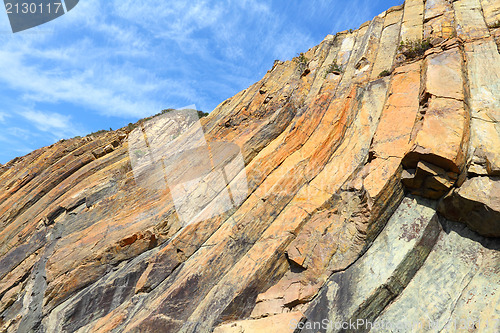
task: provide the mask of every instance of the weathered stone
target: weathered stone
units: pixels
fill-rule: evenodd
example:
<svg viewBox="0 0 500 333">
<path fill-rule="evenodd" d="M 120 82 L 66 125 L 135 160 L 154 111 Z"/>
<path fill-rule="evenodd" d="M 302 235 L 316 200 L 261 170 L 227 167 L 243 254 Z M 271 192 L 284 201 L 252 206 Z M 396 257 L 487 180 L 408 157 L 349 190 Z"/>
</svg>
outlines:
<svg viewBox="0 0 500 333">
<path fill-rule="evenodd" d="M 112 144 L 105 146 L 103 149 L 106 154 L 108 154 L 112 152 L 113 152 L 114 148 Z M 116 145 L 118 144 L 116 143 L 115 143 Z"/>
<path fill-rule="evenodd" d="M 471 172 L 482 175 L 500 175 L 500 135 L 500 100 L 499 96 L 500 86 L 500 55 L 493 40 L 487 39 L 465 44 L 465 52 L 467 59 L 467 69 L 470 93 L 471 125 L 471 135 L 469 151 L 469 158 L 473 160 Z M 473 158 L 484 159 L 484 165 L 477 165 Z"/>
<path fill-rule="evenodd" d="M 475 177 L 465 182 L 459 189 L 455 189 L 445 197 L 441 201 L 438 208 L 440 213 L 448 219 L 465 223 L 473 230 L 484 236 L 491 237 L 500 237 L 500 179 L 496 178 L 482 177 Z"/>
<path fill-rule="evenodd" d="M 393 320 L 411 315 L 420 320 L 425 312 L 438 323 L 436 331 L 456 332 L 453 320 L 470 315 L 479 331 L 499 331 L 496 326 L 482 328 L 484 322 L 498 317 L 498 231 L 500 156 L 499 104 L 500 60 L 497 45 L 500 33 L 494 21 L 498 16 L 498 0 L 409 0 L 362 24 L 358 29 L 331 35 L 304 53 L 305 60 L 277 61 L 261 80 L 224 102 L 199 122 L 176 112 L 174 122 L 159 121 L 162 117 L 139 121 L 137 132 L 127 128 L 58 142 L 0 166 L 0 331 L 13 332 L 221 332 L 311 332 L 336 330 L 320 327 L 313 320 Z M 180 150 L 203 146 L 196 158 L 173 154 L 171 159 L 141 173 L 135 161 L 151 153 L 144 139 L 145 132 L 151 148 L 174 140 Z M 434 208 L 436 201 L 404 198 L 405 193 L 440 200 L 441 214 L 465 223 L 455 224 L 441 219 L 446 231 L 426 261 L 440 228 Z M 412 41 L 418 50 L 421 38 L 430 38 L 431 49 L 414 51 L 416 58 L 396 53 L 401 41 Z M 183 186 L 182 208 L 170 183 Z M 201 183 L 191 182 L 196 171 L 206 171 Z M 491 237 L 478 238 L 469 228 Z"/>
<path fill-rule="evenodd" d="M 424 15 L 424 0 L 407 0 L 404 4 L 404 13 L 401 30 L 401 40 L 405 41 L 406 40 L 413 41 L 422 40 Z"/>
<path fill-rule="evenodd" d="M 429 0 L 425 2 L 424 27 L 423 38 L 425 39 L 432 38 L 430 39 L 440 38 L 445 39 L 456 35 L 454 14 L 452 5 L 449 1 L 443 0 Z"/>
<path fill-rule="evenodd" d="M 303 317 L 303 314 L 299 312 L 290 312 L 292 313 L 283 314 L 267 318 L 256 320 L 250 320 L 226 324 L 215 328 L 214 333 L 264 333 L 268 332 L 285 333 L 293 333 L 297 328 L 301 327 L 301 321 Z"/>
<path fill-rule="evenodd" d="M 464 101 L 464 82 L 462 65 L 463 60 L 456 43 L 449 43 L 452 48 L 445 51 L 427 56 L 424 63 L 425 69 L 424 74 L 425 80 L 421 96 L 420 109 L 423 114 L 413 129 L 414 135 L 412 142 L 412 147 L 404 157 L 403 164 L 406 169 L 417 169 L 414 175 L 405 174 L 403 183 L 413 189 L 412 193 L 436 200 L 447 193 L 450 188 L 455 182 L 449 179 L 447 172 L 458 174 L 464 172 L 469 142 L 469 127 L 470 119 Z M 423 160 L 427 163 L 418 163 Z M 429 173 L 433 170 L 433 174 Z"/>
<path fill-rule="evenodd" d="M 401 176 L 402 182 L 406 187 L 414 189 L 417 189 L 421 187 L 424 179 L 416 177 L 416 169 L 409 169 L 407 170 L 403 170 Z"/>
<path fill-rule="evenodd" d="M 224 319 L 225 314 L 220 312 L 234 307 L 243 314 L 249 305 L 247 302 L 252 300 L 252 296 L 247 290 L 251 287 L 255 288 L 255 279 L 262 273 L 274 268 L 268 266 L 279 251 L 279 247 L 285 246 L 291 240 L 290 235 L 293 230 L 296 234 L 304 221 L 314 225 L 316 219 L 309 219 L 307 211 L 313 212 L 318 206 L 324 205 L 329 198 L 338 190 L 342 181 L 331 183 L 323 181 L 335 177 L 345 178 L 345 174 L 331 172 L 340 169 L 356 169 L 355 165 L 361 161 L 366 153 L 376 125 L 370 122 L 379 117 L 369 117 L 375 106 L 380 112 L 383 103 L 378 103 L 378 96 L 385 95 L 386 86 L 383 81 L 375 84 L 365 91 L 359 91 L 359 97 L 363 103 L 359 111 L 352 91 L 343 102 L 343 106 L 339 109 L 337 103 L 333 104 L 328 110 L 320 125 L 300 151 L 302 155 L 294 154 L 279 168 L 287 170 L 307 156 L 312 156 L 308 164 L 312 166 L 325 158 L 330 144 L 335 144 L 337 135 L 346 135 L 350 139 L 344 141 L 346 146 L 357 145 L 356 149 L 346 149 L 357 158 L 345 159 L 345 147 L 334 148 L 342 154 L 336 155 L 316 177 L 315 174 L 320 168 L 311 168 L 310 172 L 305 173 L 305 179 L 312 179 L 309 185 L 303 187 L 267 230 L 262 237 L 249 251 L 224 279 L 217 284 L 196 308 L 191 316 L 196 317 L 203 316 L 203 325 L 196 328 L 196 330 L 206 330 L 219 314 Z M 353 134 L 345 134 L 344 119 L 350 119 L 350 112 L 361 112 L 353 127 Z M 360 241 L 352 250 L 347 247 L 343 265 L 346 265 L 357 255 L 365 242 Z M 255 193 L 260 197 L 265 197 L 267 204 L 272 197 L 265 193 L 267 186 L 263 186 Z M 268 177 L 267 181 L 281 180 L 285 172 L 278 170 L 275 175 Z M 295 303 L 296 292 L 287 292 L 287 299 L 290 304 Z M 283 196 L 291 195 L 290 188 L 284 189 L 273 193 Z M 215 303 L 222 304 L 220 310 L 214 311 L 207 311 Z M 140 327 L 148 327 L 151 315 L 142 322 Z M 309 298 L 313 296 L 318 286 L 306 292 Z M 239 283 L 233 288 L 227 288 L 228 284 L 236 285 L 235 275 Z M 324 137 L 325 130 L 331 131 L 332 135 Z M 345 162 L 355 164 L 344 168 Z M 322 265 L 318 265 L 318 271 L 325 269 Z M 302 181 L 302 176 L 298 178 L 292 181 Z M 184 330 L 190 331 L 195 329 L 191 327 Z M 220 255 L 217 250 L 212 255 Z M 336 188 L 328 185 L 337 184 Z M 353 236 L 346 234 L 347 239 Z M 366 131 L 367 126 L 372 131 Z M 274 264 L 279 267 L 279 263 Z"/>
<path fill-rule="evenodd" d="M 498 306 L 500 283 L 498 276 L 500 269 L 500 263 L 498 255 L 498 245 L 479 237 L 459 224 L 444 221 L 444 229 L 432 251 L 423 265 L 400 295 L 382 313 L 372 324 L 375 328 L 370 331 L 379 332 L 457 332 L 496 332 L 500 328 L 500 324 L 497 319 L 500 313 Z"/>
<path fill-rule="evenodd" d="M 460 0 L 453 2 L 457 27 L 458 36 L 465 41 L 471 41 L 475 39 L 487 37 L 490 35 L 485 23 L 480 2 L 480 0 Z"/>
<path fill-rule="evenodd" d="M 463 59 L 458 47 L 427 57 L 424 64 L 425 68 L 424 77 L 425 75 L 425 89 L 424 93 L 438 97 L 455 99 L 463 101 L 464 97 Z"/>
<path fill-rule="evenodd" d="M 500 24 L 500 5 L 498 1 L 492 0 L 480 0 L 480 1 L 482 8 L 482 12 L 484 16 L 484 18 L 488 27 L 492 27 L 496 26 L 498 28 L 499 22 Z"/>
<path fill-rule="evenodd" d="M 420 63 L 415 63 L 398 68 L 394 73 L 387 101 L 384 108 L 372 145 L 371 150 L 374 156 L 384 159 L 392 157 L 403 158 L 408 148 L 411 132 L 414 125 L 419 106 L 420 72 Z"/>
<path fill-rule="evenodd" d="M 402 181 L 405 186 L 409 188 L 411 193 L 417 195 L 432 199 L 438 199 L 445 195 L 455 183 L 455 179 L 451 179 L 448 173 L 443 169 L 428 162 L 419 161 L 415 169 L 404 170 L 402 176 Z M 452 177 L 453 173 L 451 173 Z"/>
<path fill-rule="evenodd" d="M 497 28 L 493 30 L 492 35 L 496 43 L 497 47 L 500 53 L 500 28 Z"/>
<path fill-rule="evenodd" d="M 399 38 L 401 26 L 401 20 L 403 13 L 402 9 L 398 11 L 394 11 L 386 15 L 383 29 L 380 41 L 380 45 L 372 71 L 371 78 L 374 79 L 378 78 L 383 71 L 392 71 L 394 62 L 394 58 L 399 44 L 393 42 Z"/>
<path fill-rule="evenodd" d="M 422 266 L 440 234 L 441 228 L 434 209 L 425 202 L 418 203 L 415 199 L 405 198 L 389 221 L 387 225 L 367 252 L 353 265 L 346 270 L 332 275 L 327 284 L 322 290 L 305 314 L 308 322 L 321 323 L 325 318 L 331 323 L 341 323 L 347 321 L 357 322 L 358 319 L 373 322 L 383 308 L 393 300 L 406 287 L 420 267 Z M 331 324 L 324 332 L 339 332 L 343 329 L 340 329 Z M 316 330 L 306 329 L 302 332 L 316 332 Z"/>
<path fill-rule="evenodd" d="M 425 115 L 412 147 L 403 160 L 404 166 L 409 169 L 414 168 L 420 159 L 432 163 L 452 172 L 459 173 L 464 170 L 465 166 L 468 144 L 468 126 L 469 122 L 468 115 L 465 111 L 464 103 L 460 101 L 451 100 L 440 98 L 431 98 Z"/>
<path fill-rule="evenodd" d="M 358 80 L 365 80 L 371 72 L 375 62 L 378 52 L 382 31 L 384 24 L 384 18 L 376 17 L 370 23 L 365 34 L 364 35 L 362 40 L 357 47 L 358 49 L 354 56 L 354 64 L 356 69 L 355 74 Z"/>
<path fill-rule="evenodd" d="M 319 57 L 312 60 L 308 67 L 313 75 L 316 75 L 304 103 L 308 106 L 314 100 L 324 86 L 324 82 L 325 76 L 332 75 L 334 73 L 328 73 L 329 67 L 335 62 L 340 66 L 345 65 L 345 63 L 337 63 L 341 60 L 338 57 L 339 51 L 343 43 L 344 35 L 338 35 L 330 38 L 326 38 L 321 45 L 322 49 Z"/>
</svg>

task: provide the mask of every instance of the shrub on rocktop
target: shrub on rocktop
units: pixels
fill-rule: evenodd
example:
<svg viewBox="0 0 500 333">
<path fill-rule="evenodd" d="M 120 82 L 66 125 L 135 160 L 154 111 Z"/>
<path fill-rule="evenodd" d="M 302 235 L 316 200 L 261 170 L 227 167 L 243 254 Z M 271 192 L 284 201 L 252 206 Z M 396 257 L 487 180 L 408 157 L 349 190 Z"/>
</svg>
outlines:
<svg viewBox="0 0 500 333">
<path fill-rule="evenodd" d="M 324 77 L 326 78 L 327 75 L 331 73 L 336 74 L 334 75 L 339 75 L 342 73 L 342 69 L 341 66 L 338 65 L 337 60 L 336 58 L 326 69 Z"/>
<path fill-rule="evenodd" d="M 427 50 L 431 48 L 432 46 L 429 39 L 420 40 L 420 39 L 412 41 L 407 39 L 406 41 L 401 41 L 399 48 L 399 51 L 408 59 L 417 58 L 415 57 L 423 56 Z"/>
</svg>

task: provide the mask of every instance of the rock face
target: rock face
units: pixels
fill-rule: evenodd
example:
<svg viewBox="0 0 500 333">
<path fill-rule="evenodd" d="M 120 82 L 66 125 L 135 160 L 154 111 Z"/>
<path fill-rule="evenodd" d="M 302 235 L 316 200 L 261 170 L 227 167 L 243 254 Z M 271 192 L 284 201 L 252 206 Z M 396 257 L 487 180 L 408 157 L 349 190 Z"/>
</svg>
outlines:
<svg viewBox="0 0 500 333">
<path fill-rule="evenodd" d="M 327 36 L 322 43 L 289 62 L 277 61 L 262 80 L 219 105 L 209 116 L 197 122 L 188 117 L 159 116 L 143 122 L 133 131 L 126 129 L 56 143 L 0 166 L 0 332 L 326 332 L 349 331 L 413 332 L 500 331 L 500 139 L 500 1 L 486 0 L 408 0 L 404 5 L 387 10 L 358 29 Z"/>
</svg>

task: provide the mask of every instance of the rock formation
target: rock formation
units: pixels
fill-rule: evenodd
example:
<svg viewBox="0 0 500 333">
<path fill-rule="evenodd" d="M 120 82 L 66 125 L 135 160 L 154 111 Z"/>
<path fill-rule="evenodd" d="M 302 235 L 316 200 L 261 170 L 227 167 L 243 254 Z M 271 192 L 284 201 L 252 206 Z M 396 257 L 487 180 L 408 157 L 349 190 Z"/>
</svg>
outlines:
<svg viewBox="0 0 500 333">
<path fill-rule="evenodd" d="M 353 31 L 340 32 L 291 61 L 277 61 L 263 79 L 219 105 L 208 117 L 200 119 L 205 138 L 198 138 L 189 123 L 174 129 L 147 121 L 136 134 L 126 129 L 62 141 L 0 166 L 0 330 L 4 332 L 298 332 L 378 331 L 383 332 L 499 332 L 500 322 L 500 0 L 407 0 L 403 6 L 391 8 Z M 143 141 L 142 134 L 168 135 L 181 146 L 210 147 L 211 157 L 224 156 L 225 142 L 236 143 L 245 166 L 241 171 L 231 157 L 223 177 L 227 187 L 215 190 L 199 185 L 186 189 L 192 210 L 177 211 L 176 196 L 165 186 L 138 186 L 141 181 L 153 185 L 157 170 L 143 173 L 145 178 L 139 182 L 133 162 L 149 155 L 139 150 L 133 159 L 130 146 Z M 169 165 L 175 171 L 198 170 L 198 161 L 176 156 L 182 162 Z M 213 207 L 228 190 L 233 206 L 218 210 Z M 210 192 L 211 204 L 203 205 L 197 200 Z M 182 216 L 202 216 L 194 223 L 184 223 Z"/>
</svg>

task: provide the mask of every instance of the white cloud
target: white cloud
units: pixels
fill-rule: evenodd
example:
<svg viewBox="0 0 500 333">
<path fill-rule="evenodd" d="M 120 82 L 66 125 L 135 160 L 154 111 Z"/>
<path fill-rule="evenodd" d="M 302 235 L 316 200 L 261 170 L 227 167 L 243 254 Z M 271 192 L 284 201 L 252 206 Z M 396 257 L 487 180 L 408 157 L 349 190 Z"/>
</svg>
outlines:
<svg viewBox="0 0 500 333">
<path fill-rule="evenodd" d="M 78 7 L 59 19 L 58 31 L 53 33 L 40 33 L 8 35 L 0 35 L 2 46 L 0 53 L 0 82 L 6 83 L 6 87 L 10 88 L 21 94 L 23 101 L 20 106 L 31 102 L 66 103 L 92 110 L 103 115 L 111 115 L 123 117 L 142 117 L 157 112 L 163 107 L 162 98 L 158 98 L 162 89 L 167 97 L 174 93 L 186 98 L 192 97 L 193 93 L 183 80 L 177 81 L 158 78 L 143 59 L 155 59 L 148 41 L 134 26 L 113 22 L 107 13 L 105 5 L 93 0 L 79 3 Z M 64 30 L 76 29 L 75 34 L 65 42 L 59 42 Z M 33 29 L 34 33 L 43 28 L 47 29 L 45 25 Z M 83 29 L 87 30 L 80 34 Z"/>
<path fill-rule="evenodd" d="M 316 42 L 306 29 L 290 24 L 271 3 L 255 0 L 225 0 L 218 2 L 203 0 L 184 1 L 142 0 L 117 0 L 106 2 L 88 0 L 80 3 L 75 9 L 57 20 L 57 30 L 79 29 L 64 43 L 58 43 L 59 33 L 31 35 L 19 35 L 15 38 L 0 37 L 3 46 L 0 52 L 0 80 L 21 93 L 26 101 L 55 103 L 64 102 L 94 110 L 103 115 L 130 117 L 141 117 L 154 113 L 164 107 L 175 106 L 172 101 L 182 104 L 195 102 L 202 106 L 209 98 L 212 105 L 222 101 L 211 95 L 218 92 L 213 86 L 225 85 L 229 92 L 235 82 L 214 82 L 232 77 L 238 82 L 249 82 L 259 79 L 250 68 L 268 69 L 273 63 L 268 58 L 286 60 L 313 46 Z M 332 24 L 339 25 L 346 21 L 360 16 L 360 0 L 353 0 L 359 9 L 355 10 L 346 3 Z M 331 7 L 321 0 L 310 7 L 316 9 L 303 15 L 312 15 Z M 199 63 L 205 64 L 205 69 L 197 67 Z M 202 79 L 195 76 L 202 73 Z M 187 62 L 186 56 L 192 56 Z M 49 29 L 43 26 L 38 29 Z"/>
<path fill-rule="evenodd" d="M 13 126 L 10 127 L 8 127 L 4 130 L 4 134 L 7 134 L 9 139 L 10 138 L 17 140 L 28 141 L 36 135 L 34 132 L 27 129 Z M 4 141 L 8 141 L 7 137 L 4 137 Z"/>
<path fill-rule="evenodd" d="M 108 116 L 139 118 L 153 114 L 164 108 L 196 103 L 200 109 L 207 111 L 261 78 L 271 66 L 274 59 L 286 60 L 320 42 L 326 34 L 348 28 L 374 16 L 369 10 L 381 1 L 354 0 L 350 2 L 315 0 L 295 2 L 252 0 L 170 0 L 114 0 L 108 1 L 86 0 L 62 17 L 36 28 L 13 35 L 9 33 L 7 16 L 0 24 L 0 58 L 0 97 L 4 104 L 0 116 L 3 139 L 27 142 L 31 145 L 49 144 L 55 135 L 61 137 L 81 134 L 75 124 L 93 128 L 103 128 L 121 126 L 115 118 L 110 125 Z M 31 123 L 28 133 L 21 131 L 22 124 L 13 124 L 10 117 L 15 114 L 12 110 L 21 110 L 22 119 Z"/>
<path fill-rule="evenodd" d="M 45 113 L 38 111 L 25 111 L 19 113 L 28 120 L 32 121 L 39 130 L 46 131 L 50 131 L 56 129 L 65 129 L 69 127 L 70 123 L 70 117 L 55 113 Z"/>
<path fill-rule="evenodd" d="M 172 85 L 176 83 L 159 79 L 144 69 L 125 64 L 120 66 L 109 63 L 94 64 L 90 63 L 81 55 L 77 57 L 68 56 L 70 63 L 77 62 L 75 70 L 65 70 L 64 66 L 47 69 L 43 67 L 43 61 L 50 61 L 54 50 L 35 51 L 38 62 L 32 62 L 31 52 L 27 50 L 31 46 L 16 47 L 15 43 L 5 45 L 4 50 L 0 51 L 0 80 L 7 83 L 10 87 L 22 93 L 26 100 L 38 102 L 42 101 L 52 103 L 65 102 L 72 103 L 95 110 L 103 114 L 123 116 L 143 116 L 157 111 L 161 107 L 150 95 L 158 92 L 160 86 Z M 66 54 L 70 54 L 75 51 L 70 48 Z M 63 56 L 57 61 L 64 62 Z"/>
<path fill-rule="evenodd" d="M 188 2 L 177 0 L 167 2 L 160 0 L 116 0 L 104 3 L 96 0 L 81 1 L 76 8 L 58 20 L 57 30 L 80 29 L 65 43 L 58 42 L 59 31 L 52 34 L 17 35 L 13 38 L 0 37 L 3 46 L 0 52 L 0 81 L 20 93 L 26 102 L 70 103 L 105 115 L 128 117 L 142 117 L 156 112 L 165 107 L 195 102 L 208 111 L 205 105 L 209 102 L 212 107 L 221 102 L 223 98 L 214 100 L 218 91 L 213 87 L 222 85 L 233 93 L 243 88 L 233 91 L 234 82 L 217 82 L 232 76 L 236 81 L 246 83 L 258 79 L 253 71 L 249 70 L 250 65 L 260 67 L 273 65 L 269 61 L 263 62 L 265 55 L 254 57 L 248 54 L 248 49 L 258 49 L 264 53 L 272 53 L 274 58 L 289 58 L 299 51 L 312 45 L 311 38 L 306 34 L 285 26 L 266 2 L 248 0 L 215 2 L 196 0 Z M 245 21 L 249 22 L 259 30 L 248 31 Z M 190 61 L 185 61 L 185 55 L 193 57 Z M 205 78 L 197 78 L 197 74 L 202 74 Z M 205 64 L 205 68 L 200 68 L 198 64 Z M 49 29 L 43 26 L 35 29 Z"/>
<path fill-rule="evenodd" d="M 81 133 L 80 132 L 71 121 L 71 117 L 52 112 L 44 112 L 33 110 L 25 110 L 18 113 L 27 120 L 40 131 L 52 133 L 57 137 L 64 138 L 62 137 L 75 136 Z"/>
</svg>

